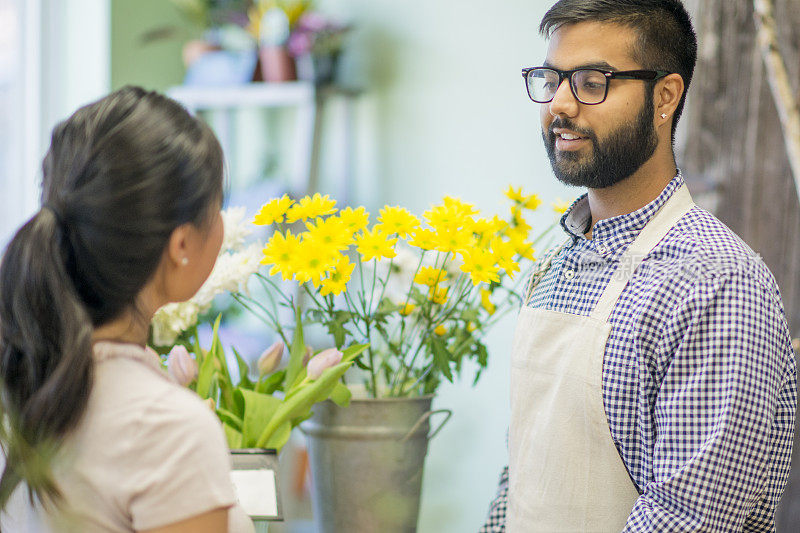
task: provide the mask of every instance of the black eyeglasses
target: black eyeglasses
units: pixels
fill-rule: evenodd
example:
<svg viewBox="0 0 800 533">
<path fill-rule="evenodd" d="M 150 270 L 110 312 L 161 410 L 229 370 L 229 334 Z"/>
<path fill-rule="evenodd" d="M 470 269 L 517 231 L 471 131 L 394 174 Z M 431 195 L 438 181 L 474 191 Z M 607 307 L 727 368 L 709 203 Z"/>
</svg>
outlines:
<svg viewBox="0 0 800 533">
<path fill-rule="evenodd" d="M 551 102 L 564 79 L 569 79 L 569 85 L 573 95 L 579 102 L 588 105 L 596 105 L 604 102 L 608 94 L 609 80 L 614 79 L 631 79 L 651 81 L 656 81 L 670 74 L 670 72 L 659 70 L 610 71 L 590 68 L 586 68 L 564 71 L 547 67 L 522 68 L 522 75 L 525 79 L 528 94 L 532 101 L 539 103 L 546 103 Z"/>
</svg>

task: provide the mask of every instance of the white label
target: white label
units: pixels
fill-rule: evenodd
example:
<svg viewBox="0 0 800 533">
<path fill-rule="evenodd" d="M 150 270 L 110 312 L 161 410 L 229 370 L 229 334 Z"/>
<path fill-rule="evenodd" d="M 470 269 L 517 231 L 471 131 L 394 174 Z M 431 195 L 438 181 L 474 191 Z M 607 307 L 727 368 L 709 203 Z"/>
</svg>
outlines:
<svg viewBox="0 0 800 533">
<path fill-rule="evenodd" d="M 234 470 L 230 473 L 236 490 L 239 503 L 247 514 L 252 517 L 278 517 L 275 471 L 267 469 L 257 470 Z"/>
</svg>

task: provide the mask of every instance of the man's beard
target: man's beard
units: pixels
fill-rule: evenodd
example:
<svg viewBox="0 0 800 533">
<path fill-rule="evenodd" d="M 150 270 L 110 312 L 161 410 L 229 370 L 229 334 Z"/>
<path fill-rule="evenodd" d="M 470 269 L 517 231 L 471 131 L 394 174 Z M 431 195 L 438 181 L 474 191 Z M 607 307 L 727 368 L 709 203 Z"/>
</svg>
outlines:
<svg viewBox="0 0 800 533">
<path fill-rule="evenodd" d="M 597 189 L 609 187 L 631 176 L 653 155 L 658 143 L 652 116 L 653 96 L 648 90 L 643 107 L 632 124 L 625 124 L 610 133 L 601 144 L 592 130 L 579 129 L 568 119 L 556 117 L 547 130 L 542 132 L 544 142 L 554 173 L 558 180 L 568 185 Z M 587 156 L 578 151 L 561 151 L 556 157 L 554 128 L 569 129 L 592 142 L 592 153 Z"/>
</svg>

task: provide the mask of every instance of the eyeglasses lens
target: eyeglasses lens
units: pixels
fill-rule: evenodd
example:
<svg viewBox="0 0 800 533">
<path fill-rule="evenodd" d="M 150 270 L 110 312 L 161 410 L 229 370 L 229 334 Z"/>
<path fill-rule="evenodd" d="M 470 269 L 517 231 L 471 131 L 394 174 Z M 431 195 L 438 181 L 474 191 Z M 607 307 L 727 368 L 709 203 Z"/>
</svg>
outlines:
<svg viewBox="0 0 800 533">
<path fill-rule="evenodd" d="M 572 75 L 570 82 L 573 93 L 579 101 L 585 104 L 596 104 L 601 102 L 605 99 L 607 79 L 603 73 L 596 70 L 587 69 L 575 71 Z M 560 77 L 557 71 L 545 68 L 529 70 L 527 77 L 527 86 L 529 95 L 532 100 L 539 103 L 547 103 L 553 99 L 560 83 Z"/>
</svg>

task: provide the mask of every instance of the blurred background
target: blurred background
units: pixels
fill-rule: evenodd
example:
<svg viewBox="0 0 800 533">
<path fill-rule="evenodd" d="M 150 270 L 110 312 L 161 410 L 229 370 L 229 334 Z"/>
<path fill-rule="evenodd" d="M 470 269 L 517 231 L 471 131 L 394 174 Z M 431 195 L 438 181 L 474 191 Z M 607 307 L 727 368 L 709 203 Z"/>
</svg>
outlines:
<svg viewBox="0 0 800 533">
<path fill-rule="evenodd" d="M 249 216 L 274 195 L 320 191 L 339 199 L 340 204 L 363 204 L 372 212 L 386 204 L 403 205 L 418 213 L 445 195 L 457 196 L 490 214 L 503 211 L 503 192 L 509 183 L 541 196 L 545 204 L 531 220 L 536 233 L 556 220 L 550 202 L 574 199 L 581 191 L 561 186 L 552 175 L 541 141 L 538 108 L 526 95 L 520 68 L 542 62 L 546 48 L 536 29 L 551 0 L 506 0 L 490 3 L 467 0 L 317 0 L 309 10 L 317 15 L 293 42 L 292 57 L 274 49 L 272 38 L 298 23 L 296 13 L 281 17 L 247 16 L 243 1 L 143 0 L 0 0 L 0 243 L 38 208 L 39 169 L 52 127 L 78 107 L 128 83 L 166 92 L 212 123 L 226 151 L 230 183 L 229 205 L 245 205 Z M 701 59 L 677 143 L 679 162 L 699 203 L 715 212 L 763 256 L 779 280 L 793 336 L 800 334 L 800 215 L 783 136 L 756 43 L 751 2 L 687 1 L 701 38 Z M 513 316 L 498 325 L 488 339 L 489 367 L 475 388 L 469 379 L 442 387 L 434 407 L 453 409 L 454 417 L 431 443 L 425 472 L 420 532 L 472 532 L 480 526 L 506 460 L 505 435 L 508 419 L 508 366 Z M 795 93 L 800 83 L 800 8 L 791 0 L 777 0 L 779 34 Z M 309 518 L 301 462 L 288 458 L 285 506 L 290 518 Z M 263 349 L 271 339 L 251 340 L 253 351 Z"/>
</svg>

